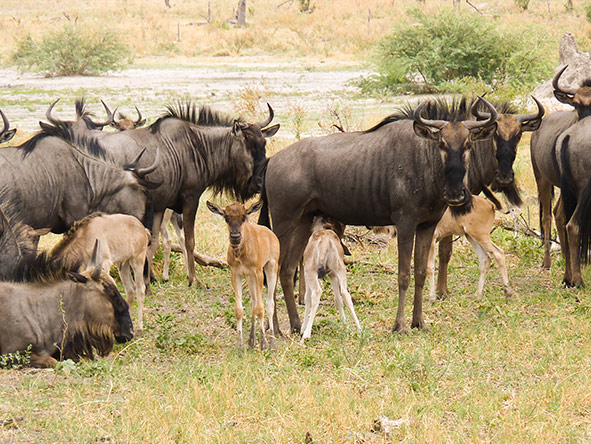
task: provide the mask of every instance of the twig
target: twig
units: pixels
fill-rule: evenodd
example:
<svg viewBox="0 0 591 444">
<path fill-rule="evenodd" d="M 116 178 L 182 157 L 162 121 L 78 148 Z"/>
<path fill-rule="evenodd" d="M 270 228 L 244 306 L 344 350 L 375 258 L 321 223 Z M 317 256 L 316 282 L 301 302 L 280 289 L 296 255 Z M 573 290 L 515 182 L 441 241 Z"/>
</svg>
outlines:
<svg viewBox="0 0 591 444">
<path fill-rule="evenodd" d="M 466 3 L 478 12 L 479 14 L 484 15 L 479 9 L 468 0 L 466 0 Z"/>
<path fill-rule="evenodd" d="M 199 265 L 206 266 L 211 266 L 216 267 L 222 269 L 228 268 L 228 264 L 225 261 L 194 251 L 193 254 L 195 260 Z M 183 253 L 183 250 L 179 244 L 173 244 L 171 247 L 171 251 Z"/>
<path fill-rule="evenodd" d="M 276 7 L 275 9 L 279 9 L 280 8 L 286 4 L 290 3 L 288 4 L 292 5 L 294 1 L 295 0 L 287 0 L 283 2 L 277 6 Z"/>
</svg>

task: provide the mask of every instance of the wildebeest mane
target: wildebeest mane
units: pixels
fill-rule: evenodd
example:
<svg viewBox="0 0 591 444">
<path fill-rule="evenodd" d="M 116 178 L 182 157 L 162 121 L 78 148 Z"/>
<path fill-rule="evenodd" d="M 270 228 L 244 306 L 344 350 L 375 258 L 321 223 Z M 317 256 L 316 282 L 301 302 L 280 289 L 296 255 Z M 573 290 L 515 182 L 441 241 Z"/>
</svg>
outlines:
<svg viewBox="0 0 591 444">
<path fill-rule="evenodd" d="M 60 240 L 57 242 L 50 252 L 52 258 L 56 258 L 61 256 L 63 252 L 71 243 L 75 238 L 79 230 L 86 226 L 94 219 L 101 216 L 106 214 L 102 212 L 95 212 L 80 220 L 75 222 L 66 233 L 64 233 Z"/>
<path fill-rule="evenodd" d="M 76 271 L 80 268 L 80 263 L 72 264 L 68 266 L 61 261 L 51 258 L 44 252 L 36 256 L 24 257 L 22 261 L 18 264 L 14 278 L 11 280 L 14 282 L 46 284 L 59 282 L 67 280 L 71 280 L 79 282 L 83 282 L 87 279 Z"/>
<path fill-rule="evenodd" d="M 92 157 L 100 159 L 104 161 L 108 161 L 108 157 L 106 152 L 97 139 L 82 135 L 76 135 L 70 123 L 61 121 L 54 124 L 49 124 L 42 122 L 38 122 L 42 130 L 30 139 L 19 146 L 17 148 L 22 150 L 25 157 L 37 147 L 39 142 L 44 138 L 53 136 L 65 141 L 77 148 L 82 150 Z"/>
<path fill-rule="evenodd" d="M 236 121 L 241 122 L 245 121 L 241 118 L 236 118 L 227 114 L 217 111 L 206 105 L 200 106 L 189 100 L 187 102 L 179 101 L 175 104 L 166 106 L 167 111 L 158 119 L 154 123 L 147 128 L 154 133 L 158 131 L 161 123 L 168 118 L 175 118 L 196 125 L 214 127 L 231 127 Z"/>
</svg>

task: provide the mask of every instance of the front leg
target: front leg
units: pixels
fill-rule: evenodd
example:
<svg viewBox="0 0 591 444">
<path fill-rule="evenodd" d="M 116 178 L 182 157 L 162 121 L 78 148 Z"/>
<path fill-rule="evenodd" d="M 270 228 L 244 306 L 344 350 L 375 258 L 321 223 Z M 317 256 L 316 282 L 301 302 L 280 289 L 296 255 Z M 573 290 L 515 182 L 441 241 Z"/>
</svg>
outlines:
<svg viewBox="0 0 591 444">
<path fill-rule="evenodd" d="M 198 204 L 199 198 L 197 197 L 186 199 L 183 205 L 183 226 L 185 238 L 185 250 L 188 252 L 193 252 L 195 243 L 194 234 L 194 229 L 196 213 L 198 208 Z M 194 256 L 188 253 L 186 257 L 187 261 L 187 269 L 189 285 L 190 287 L 196 279 L 202 289 L 207 288 L 201 280 L 196 277 L 195 269 Z"/>
<path fill-rule="evenodd" d="M 416 236 L 414 259 L 415 269 L 414 268 L 415 282 L 415 293 L 414 298 L 412 328 L 424 329 L 426 327 L 423 316 L 422 303 L 422 296 L 426 275 L 427 262 L 436 226 L 436 222 L 428 225 L 424 225 L 417 229 Z"/>
<path fill-rule="evenodd" d="M 243 349 L 243 332 L 242 328 L 244 312 L 243 308 L 242 299 L 242 283 L 241 276 L 236 272 L 232 269 L 231 276 L 231 280 L 235 296 L 235 304 L 236 326 L 237 331 L 238 335 L 237 346 L 239 349 Z"/>
<path fill-rule="evenodd" d="M 448 236 L 441 239 L 439 243 L 439 248 L 438 252 L 439 256 L 439 262 L 436 292 L 438 299 L 444 299 L 448 293 L 447 276 L 448 278 L 448 267 L 453 248 L 452 241 L 452 236 Z"/>
<path fill-rule="evenodd" d="M 415 232 L 415 224 L 411 222 L 397 224 L 398 236 L 398 250 L 399 254 L 398 277 L 399 298 L 396 318 L 393 331 L 400 333 L 406 333 L 408 330 L 404 320 L 404 312 L 406 296 L 410 281 L 410 270 Z"/>
</svg>

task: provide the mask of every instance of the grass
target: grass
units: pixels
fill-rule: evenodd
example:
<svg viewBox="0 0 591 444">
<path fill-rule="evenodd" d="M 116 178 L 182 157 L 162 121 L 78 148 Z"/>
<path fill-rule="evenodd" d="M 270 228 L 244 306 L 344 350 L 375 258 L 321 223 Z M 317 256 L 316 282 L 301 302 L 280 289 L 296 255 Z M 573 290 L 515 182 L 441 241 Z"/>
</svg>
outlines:
<svg viewBox="0 0 591 444">
<path fill-rule="evenodd" d="M 310 341 L 300 346 L 298 337 L 286 335 L 274 353 L 235 349 L 233 298 L 228 271 L 210 268 L 197 270 L 209 289 L 188 288 L 179 254 L 173 257 L 170 283 L 154 284 L 154 295 L 147 300 L 144 334 L 130 343 L 121 345 L 106 359 L 76 364 L 67 361 L 53 370 L 5 370 L 0 373 L 0 422 L 0 442 L 24 442 L 301 443 L 308 432 L 316 443 L 453 442 L 587 442 L 591 433 L 591 306 L 586 291 L 561 288 L 562 259 L 555 255 L 552 271 L 541 270 L 542 250 L 539 240 L 497 228 L 492 239 L 506 251 L 510 277 L 518 297 L 506 303 L 498 271 L 493 264 L 481 301 L 474 297 L 479 272 L 475 253 L 464 243 L 456 243 L 450 266 L 450 298 L 424 305 L 429 329 L 401 336 L 391 333 L 397 302 L 396 263 L 395 242 L 382 249 L 371 244 L 366 228 L 349 228 L 357 241 L 347 242 L 360 262 L 349 267 L 349 285 L 364 332 L 357 334 L 352 324 L 343 325 L 328 295 L 321 304 Z M 201 208 L 196 229 L 197 248 L 212 255 L 223 256 L 227 243 L 224 223 Z M 371 432 L 374 420 L 382 416 L 405 423 L 389 435 Z M 527 146 L 519 148 L 518 171 L 527 175 Z M 287 332 L 286 308 L 280 299 L 279 308 L 281 327 Z M 527 196 L 533 193 L 528 181 L 523 180 Z M 156 257 L 156 273 L 160 273 L 161 254 Z M 591 273 L 586 268 L 583 277 L 590 283 Z M 531 219 L 537 221 L 532 204 Z M 406 315 L 410 323 L 410 303 Z"/>
</svg>

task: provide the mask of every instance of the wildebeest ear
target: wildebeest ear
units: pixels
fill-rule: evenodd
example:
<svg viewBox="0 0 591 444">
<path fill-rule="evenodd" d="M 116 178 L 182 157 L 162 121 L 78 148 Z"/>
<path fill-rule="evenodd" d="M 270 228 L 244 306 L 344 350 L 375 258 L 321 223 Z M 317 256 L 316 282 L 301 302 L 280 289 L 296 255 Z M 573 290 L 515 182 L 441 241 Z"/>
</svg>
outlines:
<svg viewBox="0 0 591 444">
<path fill-rule="evenodd" d="M 102 271 L 102 245 L 100 240 L 96 239 L 90 261 L 88 265 L 88 270 L 91 274 L 90 275 L 92 279 L 97 280 L 100 278 Z"/>
<path fill-rule="evenodd" d="M 485 140 L 492 137 L 495 133 L 497 129 L 497 124 L 495 121 L 493 124 L 482 127 L 474 128 L 470 130 L 470 141 L 476 141 Z"/>
<path fill-rule="evenodd" d="M 161 186 L 163 182 L 164 181 L 154 181 L 138 178 L 138 184 L 142 186 L 148 190 L 154 190 Z"/>
<path fill-rule="evenodd" d="M 276 134 L 280 127 L 280 124 L 277 124 L 272 126 L 261 130 L 262 133 L 265 138 L 267 138 L 271 137 Z"/>
<path fill-rule="evenodd" d="M 247 209 L 246 214 L 249 215 L 256 212 L 260 210 L 263 204 L 263 202 L 264 201 L 260 200 L 259 201 L 255 203 Z"/>
<path fill-rule="evenodd" d="M 541 117 L 540 119 L 536 119 L 528 121 L 523 122 L 522 125 L 522 131 L 534 131 L 538 130 L 541 124 L 542 120 Z"/>
<path fill-rule="evenodd" d="M 561 102 L 569 105 L 574 106 L 574 96 L 565 92 L 557 90 L 553 90 L 554 94 L 557 100 Z"/>
<path fill-rule="evenodd" d="M 237 120 L 235 120 L 232 127 L 232 135 L 237 135 L 242 129 L 242 127 L 239 121 Z"/>
<path fill-rule="evenodd" d="M 216 205 L 209 201 L 206 201 L 206 204 L 208 208 L 212 213 L 217 214 L 221 216 L 224 216 L 224 213 L 222 209 Z"/>
<path fill-rule="evenodd" d="M 17 129 L 15 128 L 11 129 L 10 129 L 0 136 L 0 143 L 5 142 L 6 142 L 12 139 L 16 133 Z"/>
<path fill-rule="evenodd" d="M 79 273 L 75 272 L 69 272 L 68 275 L 69 278 L 74 281 L 80 283 L 87 283 L 89 279 Z"/>
<path fill-rule="evenodd" d="M 440 132 L 439 130 L 422 124 L 414 120 L 413 124 L 413 128 L 416 135 L 422 138 L 430 140 L 439 141 L 440 139 Z"/>
</svg>

